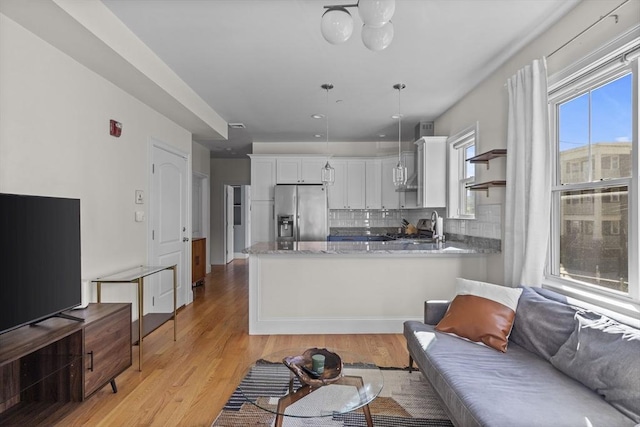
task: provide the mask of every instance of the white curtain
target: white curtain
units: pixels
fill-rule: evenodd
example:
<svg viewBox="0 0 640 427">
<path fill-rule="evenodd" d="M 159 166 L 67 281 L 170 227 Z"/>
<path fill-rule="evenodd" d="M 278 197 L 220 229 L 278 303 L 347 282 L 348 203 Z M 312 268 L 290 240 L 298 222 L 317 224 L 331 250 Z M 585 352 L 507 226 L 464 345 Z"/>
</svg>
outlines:
<svg viewBox="0 0 640 427">
<path fill-rule="evenodd" d="M 512 286 L 541 286 L 547 254 L 550 222 L 551 180 L 552 170 L 548 110 L 546 60 L 537 60 L 520 70 L 508 80 L 509 104 L 507 132 L 507 155 L 505 225 L 505 240 L 503 245 L 505 268 L 505 284 Z"/>
</svg>

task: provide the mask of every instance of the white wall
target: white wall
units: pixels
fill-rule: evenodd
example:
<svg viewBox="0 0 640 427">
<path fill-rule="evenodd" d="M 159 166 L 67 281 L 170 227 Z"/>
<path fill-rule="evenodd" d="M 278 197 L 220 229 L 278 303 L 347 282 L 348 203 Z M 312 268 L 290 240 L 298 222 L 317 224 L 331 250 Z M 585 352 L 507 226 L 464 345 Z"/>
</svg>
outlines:
<svg viewBox="0 0 640 427">
<path fill-rule="evenodd" d="M 192 169 L 193 173 L 198 173 L 203 174 L 209 176 L 210 172 L 210 151 L 205 147 L 195 142 L 192 142 Z"/>
<path fill-rule="evenodd" d="M 224 231 L 225 233 L 224 218 L 224 185 L 249 185 L 251 180 L 250 163 L 250 158 L 245 159 L 211 159 L 211 170 L 210 174 L 211 190 L 211 240 L 209 247 L 212 264 L 225 264 Z"/>
<path fill-rule="evenodd" d="M 479 137 L 475 152 L 480 153 L 496 148 L 506 148 L 506 129 L 508 104 L 506 82 L 516 71 L 534 60 L 548 55 L 620 4 L 620 0 L 603 0 L 601 1 L 584 1 L 545 33 L 519 52 L 477 87 L 435 121 L 435 127 L 438 134 L 451 135 L 479 121 Z M 640 13 L 640 2 L 634 0 L 618 10 L 618 24 L 612 17 L 605 20 L 581 37 L 548 59 L 548 71 L 549 75 L 561 70 L 625 31 L 637 24 Z M 506 174 L 506 159 L 492 160 L 490 170 L 481 165 L 476 166 L 476 178 L 478 182 L 504 178 Z M 488 266 L 488 280 L 497 283 L 504 283 L 503 257 L 493 257 Z M 481 191 L 476 197 L 477 204 L 499 204 L 504 206 L 504 189 L 492 189 L 488 198 Z"/>
<path fill-rule="evenodd" d="M 148 141 L 151 136 L 191 154 L 191 133 L 174 123 L 34 35 L 5 16 L 0 14 L 0 144 L 0 192 L 58 196 L 81 199 L 82 278 L 90 279 L 127 267 L 147 263 L 147 222 L 134 222 L 134 211 L 148 209 L 149 204 L 139 205 L 134 204 L 135 190 L 144 190 L 148 201 Z M 131 285 L 104 286 L 104 300 L 135 301 L 135 287 Z M 119 139 L 109 135 L 109 119 L 119 120 L 123 125 L 122 135 Z"/>
</svg>

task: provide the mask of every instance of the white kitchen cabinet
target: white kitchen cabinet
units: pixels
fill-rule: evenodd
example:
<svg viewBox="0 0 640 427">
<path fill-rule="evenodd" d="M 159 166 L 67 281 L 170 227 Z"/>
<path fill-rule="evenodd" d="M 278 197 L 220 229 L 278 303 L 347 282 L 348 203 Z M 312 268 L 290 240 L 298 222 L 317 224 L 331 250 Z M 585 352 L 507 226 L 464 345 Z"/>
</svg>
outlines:
<svg viewBox="0 0 640 427">
<path fill-rule="evenodd" d="M 348 177 L 347 170 L 347 161 L 340 159 L 334 159 L 329 162 L 334 169 L 334 178 L 335 176 L 334 184 L 327 186 L 328 196 L 328 205 L 329 209 L 346 209 L 347 203 L 347 181 Z"/>
<path fill-rule="evenodd" d="M 415 142 L 417 146 L 418 183 L 417 200 L 417 206 L 427 208 L 446 207 L 446 143 L 447 137 L 443 136 L 436 137 L 424 137 Z"/>
<path fill-rule="evenodd" d="M 365 209 L 366 167 L 366 161 L 362 159 L 347 160 L 347 207 L 350 209 Z"/>
<path fill-rule="evenodd" d="M 328 200 L 330 209 L 365 209 L 365 187 L 366 161 L 363 159 L 351 159 L 347 160 L 343 159 L 337 160 L 335 159 L 330 162 L 335 171 L 335 181 L 334 185 L 328 187 Z"/>
<path fill-rule="evenodd" d="M 254 244 L 260 242 L 270 242 L 275 241 L 275 233 L 274 200 L 251 200 L 251 243 Z"/>
<path fill-rule="evenodd" d="M 278 157 L 277 162 L 276 180 L 277 184 L 321 184 L 321 171 L 326 161 L 326 157 Z"/>
<path fill-rule="evenodd" d="M 265 157 L 257 155 L 250 155 L 251 161 L 251 194 L 252 200 L 274 200 L 274 186 L 276 183 L 276 157 Z"/>
<path fill-rule="evenodd" d="M 366 159 L 365 178 L 365 203 L 366 209 L 381 209 L 382 203 L 381 192 L 382 178 L 381 176 L 382 172 L 381 159 Z"/>
<path fill-rule="evenodd" d="M 327 158 L 324 157 L 320 158 L 301 158 L 301 179 L 302 183 L 309 184 L 322 184 L 321 176 L 321 172 L 327 162 Z"/>
<path fill-rule="evenodd" d="M 397 164 L 398 160 L 396 156 L 392 157 L 388 157 L 381 160 L 381 165 L 382 169 L 381 174 L 381 209 L 399 209 L 400 201 L 399 193 L 395 191 L 396 188 L 393 182 L 393 170 Z"/>
</svg>

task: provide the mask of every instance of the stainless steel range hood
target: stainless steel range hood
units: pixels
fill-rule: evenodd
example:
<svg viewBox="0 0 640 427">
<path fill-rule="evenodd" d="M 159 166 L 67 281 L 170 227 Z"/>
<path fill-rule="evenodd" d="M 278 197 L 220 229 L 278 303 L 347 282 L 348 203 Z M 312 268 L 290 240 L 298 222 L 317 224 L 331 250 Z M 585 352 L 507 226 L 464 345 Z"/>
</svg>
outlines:
<svg viewBox="0 0 640 427">
<path fill-rule="evenodd" d="M 418 188 L 418 172 L 414 173 L 407 179 L 407 183 L 405 185 L 397 187 L 395 191 L 398 192 L 417 192 Z"/>
</svg>

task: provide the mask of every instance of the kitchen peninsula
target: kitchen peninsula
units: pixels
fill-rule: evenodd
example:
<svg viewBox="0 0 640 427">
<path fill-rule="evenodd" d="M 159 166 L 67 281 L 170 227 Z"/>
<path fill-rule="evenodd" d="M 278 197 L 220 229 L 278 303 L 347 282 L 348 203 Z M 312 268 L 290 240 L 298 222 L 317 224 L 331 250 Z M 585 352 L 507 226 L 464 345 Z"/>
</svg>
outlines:
<svg viewBox="0 0 640 427">
<path fill-rule="evenodd" d="M 345 242 L 319 241 L 313 242 L 257 243 L 244 251 L 249 254 L 249 334 L 269 334 L 393 333 L 401 333 L 404 320 L 422 320 L 423 302 L 428 299 L 451 299 L 455 293 L 455 277 L 463 277 L 476 280 L 486 280 L 487 257 L 495 255 L 499 250 L 471 247 L 458 242 L 438 244 L 418 240 L 414 241 L 362 242 Z"/>
</svg>

